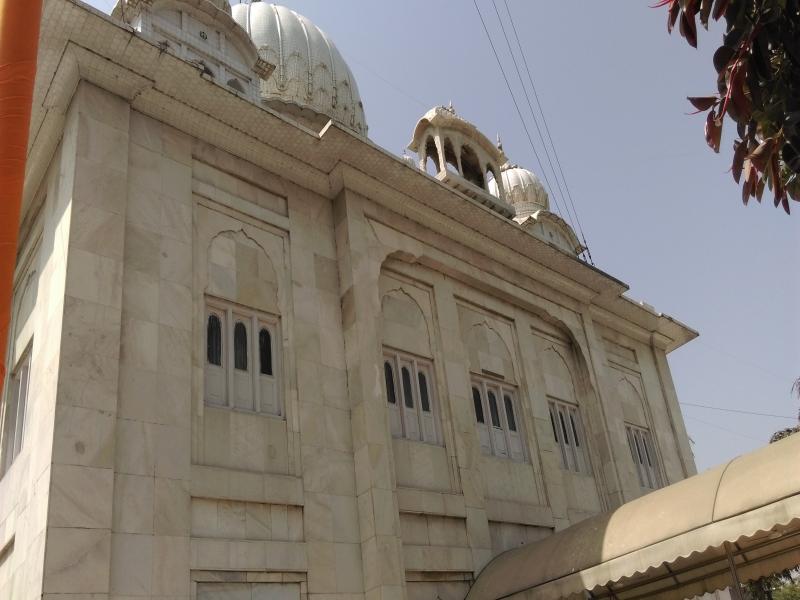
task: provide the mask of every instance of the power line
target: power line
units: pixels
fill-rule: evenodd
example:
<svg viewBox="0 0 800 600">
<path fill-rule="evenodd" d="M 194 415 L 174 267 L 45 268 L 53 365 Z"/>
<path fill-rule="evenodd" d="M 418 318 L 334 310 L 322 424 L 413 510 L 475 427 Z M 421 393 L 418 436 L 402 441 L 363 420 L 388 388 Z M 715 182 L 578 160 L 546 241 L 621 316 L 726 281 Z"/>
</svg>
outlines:
<svg viewBox="0 0 800 600">
<path fill-rule="evenodd" d="M 577 216 L 573 210 L 572 215 L 570 215 L 569 206 L 564 195 L 559 178 L 554 166 L 535 112 L 532 105 L 531 100 L 526 87 L 515 55 L 504 24 L 495 0 L 491 0 L 496 15 L 511 58 L 526 99 L 528 107 L 551 170 L 555 179 L 557 188 L 562 200 L 566 207 L 568 216 L 571 221 L 574 218 L 577 223 Z"/>
<path fill-rule="evenodd" d="M 716 424 L 692 417 L 687 416 L 686 418 L 688 419 L 725 432 L 758 442 L 761 444 L 766 444 L 768 440 L 756 438 L 743 433 L 720 426 Z"/>
<path fill-rule="evenodd" d="M 534 154 L 551 194 L 553 189 L 550 183 L 532 139 L 529 129 L 520 109 L 494 44 L 476 0 L 473 0 L 474 5 L 477 12 L 498 65 L 512 99 L 514 105 Z M 562 212 L 556 197 L 553 195 L 558 213 Z"/>
<path fill-rule="evenodd" d="M 793 421 L 797 421 L 797 418 L 785 415 L 782 415 L 743 410 L 739 409 L 726 408 L 713 406 L 681 401 L 680 404 L 688 406 L 720 411 L 725 412 L 748 415 L 786 419 Z"/>
<path fill-rule="evenodd" d="M 539 109 L 552 150 L 567 193 L 568 198 L 573 208 L 578 226 L 584 245 L 587 249 L 587 253 L 590 263 L 594 264 L 586 237 L 577 214 L 574 201 L 568 186 L 567 180 L 564 174 L 562 166 L 546 120 L 524 51 L 507 0 L 503 0 L 506 8 L 512 28 L 523 62 L 537 105 Z"/>
</svg>

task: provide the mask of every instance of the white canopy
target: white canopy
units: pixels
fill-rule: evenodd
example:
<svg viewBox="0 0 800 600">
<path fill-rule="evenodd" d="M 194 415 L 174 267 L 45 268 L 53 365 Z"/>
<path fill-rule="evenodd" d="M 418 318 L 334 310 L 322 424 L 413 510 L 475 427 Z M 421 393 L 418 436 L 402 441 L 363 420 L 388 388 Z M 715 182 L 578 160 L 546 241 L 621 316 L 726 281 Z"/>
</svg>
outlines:
<svg viewBox="0 0 800 600">
<path fill-rule="evenodd" d="M 521 600 L 554 600 L 562 598 L 681 599 L 724 588 L 732 584 L 729 554 L 743 583 L 800 564 L 800 433 L 693 477 L 658 490 L 609 512 L 583 521 L 544 540 L 503 553 L 486 566 L 471 589 L 466 600 L 496 600 L 513 596 Z"/>
</svg>

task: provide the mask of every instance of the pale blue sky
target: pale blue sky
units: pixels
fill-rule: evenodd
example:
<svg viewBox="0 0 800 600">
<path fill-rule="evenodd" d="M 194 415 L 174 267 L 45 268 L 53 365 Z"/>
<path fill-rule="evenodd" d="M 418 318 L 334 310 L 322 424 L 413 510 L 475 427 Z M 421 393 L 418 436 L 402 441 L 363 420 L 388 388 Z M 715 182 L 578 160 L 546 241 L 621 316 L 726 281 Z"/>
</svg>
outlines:
<svg viewBox="0 0 800 600">
<path fill-rule="evenodd" d="M 655 2 L 600 2 L 508 0 L 584 231 L 597 266 L 631 285 L 630 297 L 647 302 L 698 330 L 702 336 L 668 357 L 681 402 L 791 416 L 797 413 L 798 401 L 790 396 L 791 383 L 800 375 L 800 333 L 798 269 L 800 265 L 800 203 L 793 203 L 792 218 L 770 204 L 742 206 L 739 191 L 728 172 L 733 128 L 728 121 L 720 155 L 715 155 L 705 146 L 702 115 L 688 116 L 687 95 L 708 95 L 716 89 L 711 57 L 720 40 L 720 32 L 700 32 L 700 50 L 691 49 L 677 34 L 667 36 L 664 10 L 647 8 Z M 417 119 L 431 106 L 452 101 L 460 114 L 477 124 L 490 138 L 499 132 L 510 160 L 535 171 L 539 170 L 471 0 L 339 0 L 287 0 L 286 5 L 311 19 L 332 38 L 351 67 L 360 88 L 373 141 L 395 153 L 402 153 Z M 791 425 L 791 420 L 728 413 L 683 405 L 683 411 L 700 471 L 765 443 L 774 430 Z M 512 82 L 516 77 L 490 0 L 478 0 Z M 96 6 L 109 12 L 114 0 L 90 0 Z M 521 109 L 528 109 L 520 90 Z"/>
</svg>

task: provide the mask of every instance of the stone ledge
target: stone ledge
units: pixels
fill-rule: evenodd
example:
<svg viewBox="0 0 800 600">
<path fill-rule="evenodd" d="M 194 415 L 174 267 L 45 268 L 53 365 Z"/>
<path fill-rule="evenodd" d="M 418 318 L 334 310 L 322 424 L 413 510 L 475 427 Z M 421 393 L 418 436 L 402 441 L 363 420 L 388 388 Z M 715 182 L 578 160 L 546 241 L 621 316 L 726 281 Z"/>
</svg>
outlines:
<svg viewBox="0 0 800 600">
<path fill-rule="evenodd" d="M 297 506 L 304 506 L 302 479 L 294 476 L 240 471 L 224 468 L 192 464 L 191 469 L 191 497 L 225 500 L 234 500 L 267 504 L 275 504 Z"/>
</svg>

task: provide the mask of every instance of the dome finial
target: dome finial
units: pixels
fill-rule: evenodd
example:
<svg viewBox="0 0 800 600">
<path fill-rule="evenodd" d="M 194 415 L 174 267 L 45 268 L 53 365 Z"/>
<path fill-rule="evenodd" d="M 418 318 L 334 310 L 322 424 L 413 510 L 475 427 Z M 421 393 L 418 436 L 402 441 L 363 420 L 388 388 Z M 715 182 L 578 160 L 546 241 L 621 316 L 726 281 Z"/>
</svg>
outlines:
<svg viewBox="0 0 800 600">
<path fill-rule="evenodd" d="M 497 148 L 502 152 L 503 152 L 503 146 L 500 134 L 498 132 L 496 135 L 497 142 L 496 143 Z"/>
</svg>

